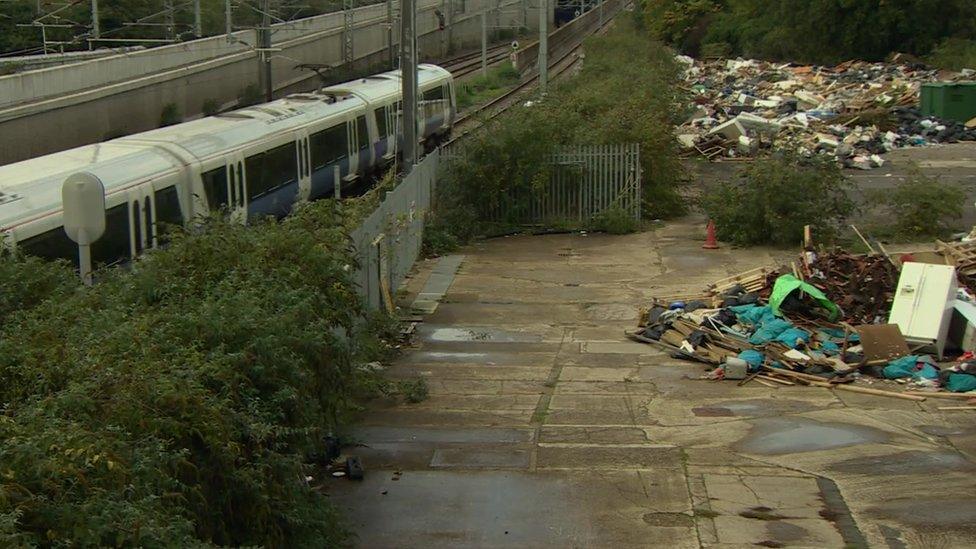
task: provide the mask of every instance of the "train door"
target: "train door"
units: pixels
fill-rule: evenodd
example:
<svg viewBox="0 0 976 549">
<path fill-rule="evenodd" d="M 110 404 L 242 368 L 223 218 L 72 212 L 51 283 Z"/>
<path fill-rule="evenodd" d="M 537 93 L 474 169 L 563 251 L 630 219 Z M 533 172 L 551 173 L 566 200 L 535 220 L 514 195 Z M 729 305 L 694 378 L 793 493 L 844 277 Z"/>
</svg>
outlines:
<svg viewBox="0 0 976 549">
<path fill-rule="evenodd" d="M 130 252 L 130 257 L 137 257 L 156 245 L 155 222 L 155 209 L 153 187 L 152 181 L 128 190 L 128 220 Z"/>
<path fill-rule="evenodd" d="M 305 129 L 298 131 L 296 136 L 298 167 L 298 187 L 297 202 L 308 201 L 311 193 L 311 173 L 312 175 L 310 148 L 308 131 Z"/>
<path fill-rule="evenodd" d="M 359 173 L 358 169 L 360 156 L 359 153 L 357 127 L 356 118 L 354 117 L 346 122 L 347 127 L 346 138 L 347 139 L 346 146 L 348 153 L 348 175 L 345 176 L 344 180 L 353 180 Z"/>
<path fill-rule="evenodd" d="M 235 152 L 227 156 L 226 162 L 227 184 L 227 206 L 232 220 L 244 224 L 247 220 L 246 171 L 243 154 L 239 152 Z"/>
</svg>

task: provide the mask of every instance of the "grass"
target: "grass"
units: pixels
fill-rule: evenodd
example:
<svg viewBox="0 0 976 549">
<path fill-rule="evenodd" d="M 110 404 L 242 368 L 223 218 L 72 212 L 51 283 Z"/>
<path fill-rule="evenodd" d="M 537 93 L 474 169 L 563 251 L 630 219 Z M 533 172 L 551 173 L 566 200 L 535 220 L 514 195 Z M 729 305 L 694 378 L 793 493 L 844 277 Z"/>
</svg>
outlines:
<svg viewBox="0 0 976 549">
<path fill-rule="evenodd" d="M 487 102 L 497 97 L 518 83 L 520 76 L 517 70 L 506 62 L 502 66 L 488 69 L 488 73 L 474 78 L 466 82 L 459 83 L 457 93 L 457 106 L 463 110 L 475 105 Z"/>
</svg>

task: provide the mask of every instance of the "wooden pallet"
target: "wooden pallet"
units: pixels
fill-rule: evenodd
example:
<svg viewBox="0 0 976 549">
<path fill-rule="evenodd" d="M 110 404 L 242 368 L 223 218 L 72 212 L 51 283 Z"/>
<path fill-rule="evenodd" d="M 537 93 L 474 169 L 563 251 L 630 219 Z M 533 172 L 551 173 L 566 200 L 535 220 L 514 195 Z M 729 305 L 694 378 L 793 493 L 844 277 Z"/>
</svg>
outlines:
<svg viewBox="0 0 976 549">
<path fill-rule="evenodd" d="M 946 257 L 949 263 L 954 265 L 960 273 L 968 275 L 976 274 L 976 241 L 948 243 L 936 240 L 936 249 Z"/>
</svg>

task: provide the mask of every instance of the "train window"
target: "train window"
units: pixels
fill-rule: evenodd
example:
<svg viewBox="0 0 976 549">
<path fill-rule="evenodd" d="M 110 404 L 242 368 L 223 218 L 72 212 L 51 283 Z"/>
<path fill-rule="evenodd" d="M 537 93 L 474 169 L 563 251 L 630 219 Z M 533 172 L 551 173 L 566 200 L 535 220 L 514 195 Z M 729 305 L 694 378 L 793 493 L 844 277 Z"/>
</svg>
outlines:
<svg viewBox="0 0 976 549">
<path fill-rule="evenodd" d="M 91 252 L 93 264 L 111 265 L 128 258 L 130 254 L 130 240 L 128 204 L 122 204 L 106 210 L 106 228 L 104 234 L 91 247 Z"/>
<path fill-rule="evenodd" d="M 227 178 L 227 172 L 226 167 L 221 167 L 202 174 L 203 185 L 207 198 L 209 210 L 216 210 L 225 206 L 228 204 Z"/>
<path fill-rule="evenodd" d="M 374 110 L 374 117 L 376 122 L 379 139 L 382 139 L 388 135 L 387 122 L 387 114 L 388 108 L 384 106 Z"/>
<path fill-rule="evenodd" d="M 314 170 L 317 171 L 347 156 L 347 128 L 344 123 L 339 125 L 316 133 L 311 136 L 312 164 Z"/>
<path fill-rule="evenodd" d="M 72 262 L 77 269 L 79 263 L 78 248 L 77 244 L 70 240 L 61 226 L 24 240 L 17 245 L 25 254 L 49 260 L 64 259 Z"/>
<path fill-rule="evenodd" d="M 142 235 L 140 218 L 139 214 L 140 206 L 139 201 L 135 199 L 130 210 L 132 221 L 132 226 L 134 230 L 133 236 L 134 235 L 135 252 L 137 255 L 142 253 Z"/>
<path fill-rule="evenodd" d="M 249 199 L 252 201 L 277 188 L 297 181 L 296 149 L 294 142 L 245 158 L 245 163 L 247 171 L 247 188 Z"/>
<path fill-rule="evenodd" d="M 169 225 L 179 226 L 183 226 L 183 218 L 176 188 L 174 185 L 154 192 L 154 197 L 157 209 L 157 214 L 156 221 L 157 225 L 156 232 L 158 233 L 160 244 L 167 240 L 166 235 L 173 230 Z"/>
<path fill-rule="evenodd" d="M 366 117 L 360 115 L 357 119 L 357 130 L 358 138 L 357 145 L 360 150 L 368 148 L 370 143 L 370 138 L 368 132 Z"/>
<path fill-rule="evenodd" d="M 436 87 L 428 90 L 423 93 L 423 101 L 435 101 L 444 99 L 443 89 L 440 85 Z"/>
</svg>

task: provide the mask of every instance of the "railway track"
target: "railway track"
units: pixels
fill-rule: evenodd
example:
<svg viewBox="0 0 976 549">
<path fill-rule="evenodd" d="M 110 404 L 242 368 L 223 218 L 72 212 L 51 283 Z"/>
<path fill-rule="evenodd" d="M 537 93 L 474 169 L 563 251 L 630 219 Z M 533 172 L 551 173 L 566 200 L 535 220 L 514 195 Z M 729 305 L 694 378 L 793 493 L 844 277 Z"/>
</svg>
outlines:
<svg viewBox="0 0 976 549">
<path fill-rule="evenodd" d="M 466 76 L 477 73 L 481 68 L 481 53 L 480 50 L 457 57 L 442 66 L 451 72 L 456 81 Z M 488 48 L 486 52 L 486 60 L 489 67 L 508 58 L 509 54 L 511 50 L 509 45 L 502 44 Z"/>
<path fill-rule="evenodd" d="M 443 145 L 448 146 L 459 141 L 468 134 L 482 126 L 488 121 L 498 116 L 520 100 L 524 94 L 532 88 L 539 81 L 539 75 L 535 74 L 489 102 L 474 107 L 459 116 L 454 125 L 454 136 Z M 579 43 L 570 50 L 550 62 L 549 67 L 550 80 L 554 81 L 574 68 L 581 62 L 580 54 L 583 36 Z M 599 27 L 592 34 L 601 34 L 605 32 L 614 19 L 610 18 Z M 480 51 L 477 62 L 480 68 Z"/>
</svg>

